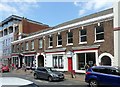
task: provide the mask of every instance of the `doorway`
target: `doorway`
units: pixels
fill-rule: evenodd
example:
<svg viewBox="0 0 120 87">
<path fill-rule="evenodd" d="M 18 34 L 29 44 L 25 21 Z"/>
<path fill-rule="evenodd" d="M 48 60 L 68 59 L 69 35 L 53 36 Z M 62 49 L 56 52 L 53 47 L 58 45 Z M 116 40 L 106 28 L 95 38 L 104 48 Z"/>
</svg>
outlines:
<svg viewBox="0 0 120 87">
<path fill-rule="evenodd" d="M 107 56 L 103 56 L 101 59 L 101 65 L 104 65 L 111 66 L 111 58 Z"/>
<path fill-rule="evenodd" d="M 68 59 L 68 71 L 72 71 L 72 58 L 70 56 Z"/>
<path fill-rule="evenodd" d="M 44 56 L 43 55 L 39 55 L 38 58 L 38 67 L 44 67 Z"/>
</svg>

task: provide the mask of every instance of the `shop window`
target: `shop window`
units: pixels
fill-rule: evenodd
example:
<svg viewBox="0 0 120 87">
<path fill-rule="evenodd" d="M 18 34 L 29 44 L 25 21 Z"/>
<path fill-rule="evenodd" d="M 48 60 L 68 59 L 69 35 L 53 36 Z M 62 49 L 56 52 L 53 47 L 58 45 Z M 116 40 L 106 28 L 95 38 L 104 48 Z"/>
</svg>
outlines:
<svg viewBox="0 0 120 87">
<path fill-rule="evenodd" d="M 34 56 L 26 56 L 25 58 L 25 62 L 26 66 L 31 67 L 35 66 L 34 65 L 33 63 L 34 59 Z"/>
<path fill-rule="evenodd" d="M 104 27 L 102 26 L 97 26 L 95 29 L 95 36 L 96 40 L 95 38 L 96 41 L 104 40 Z"/>
<path fill-rule="evenodd" d="M 60 46 L 62 45 L 62 35 L 60 33 L 57 37 L 58 42 L 57 40 L 57 45 Z"/>
<path fill-rule="evenodd" d="M 85 66 L 86 64 L 90 66 L 91 67 L 92 66 L 96 63 L 95 58 L 95 53 L 93 52 L 89 53 L 81 53 L 77 54 L 78 56 L 78 70 L 85 70 Z"/>
<path fill-rule="evenodd" d="M 72 32 L 68 32 L 67 37 L 67 44 L 73 44 L 73 33 Z"/>
<path fill-rule="evenodd" d="M 87 42 L 87 30 L 86 29 L 82 29 L 81 31 L 80 29 L 80 43 Z"/>
<path fill-rule="evenodd" d="M 61 55 L 54 55 L 53 58 L 53 66 L 54 68 L 63 69 L 63 56 Z"/>
</svg>

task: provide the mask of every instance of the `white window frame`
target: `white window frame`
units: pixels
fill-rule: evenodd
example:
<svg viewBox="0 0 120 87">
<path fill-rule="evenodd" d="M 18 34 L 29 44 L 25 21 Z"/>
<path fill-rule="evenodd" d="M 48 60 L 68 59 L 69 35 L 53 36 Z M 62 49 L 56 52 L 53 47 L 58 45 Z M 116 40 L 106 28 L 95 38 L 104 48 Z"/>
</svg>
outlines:
<svg viewBox="0 0 120 87">
<path fill-rule="evenodd" d="M 61 35 L 61 37 L 63 36 L 60 34 L 58 34 L 57 37 L 57 47 L 61 47 L 62 45 L 63 44 L 59 45 L 58 46 L 59 41 L 63 41 L 62 40 L 62 37 L 60 40 L 58 40 L 58 36 Z"/>
<path fill-rule="evenodd" d="M 105 40 L 104 39 L 100 40 L 95 40 L 97 39 L 96 35 L 98 34 L 102 34 L 103 33 L 105 36 L 104 32 L 97 33 L 96 32 L 96 26 L 95 29 L 95 39 L 94 43 L 100 42 L 104 42 Z"/>
<path fill-rule="evenodd" d="M 43 40 L 41 39 L 39 39 L 39 47 L 40 49 L 43 48 Z"/>
<path fill-rule="evenodd" d="M 53 59 L 53 67 L 57 69 L 64 69 L 64 59 L 63 59 L 63 55 L 53 55 L 52 59 Z M 55 62 L 54 57 L 56 57 L 56 64 L 54 63 Z M 62 64 L 59 66 L 59 64 Z M 61 56 L 61 58 L 59 58 Z M 56 67 L 54 67 L 56 65 Z M 57 64 L 57 65 L 56 64 Z"/>
<path fill-rule="evenodd" d="M 25 43 L 25 47 L 26 49 L 24 50 L 28 50 L 29 44 L 28 46 L 28 42 Z"/>
<path fill-rule="evenodd" d="M 68 39 L 71 37 L 68 38 L 68 33 L 72 33 L 72 40 L 73 38 L 73 32 L 68 32 L 67 35 L 67 45 L 73 45 L 73 41 L 72 43 L 68 43 Z"/>
<path fill-rule="evenodd" d="M 53 46 L 53 36 L 49 36 L 49 48 L 52 48 Z M 50 38 L 52 38 L 52 41 L 50 41 Z M 52 43 L 52 46 L 50 46 L 50 43 Z"/>
<path fill-rule="evenodd" d="M 32 40 L 31 43 L 31 49 L 34 50 L 34 40 Z"/>
<path fill-rule="evenodd" d="M 81 30 L 79 30 L 79 44 L 87 44 L 87 30 L 85 28 L 86 32 L 86 35 L 81 35 Z M 82 36 L 83 37 L 86 36 L 86 41 L 82 42 L 81 41 Z M 82 30 L 84 30 L 83 28 Z"/>
</svg>

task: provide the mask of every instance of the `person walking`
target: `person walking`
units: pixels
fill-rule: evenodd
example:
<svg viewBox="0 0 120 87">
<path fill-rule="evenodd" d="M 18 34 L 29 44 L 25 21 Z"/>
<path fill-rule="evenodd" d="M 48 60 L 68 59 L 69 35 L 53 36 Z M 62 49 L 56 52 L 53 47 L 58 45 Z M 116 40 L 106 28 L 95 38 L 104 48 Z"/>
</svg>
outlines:
<svg viewBox="0 0 120 87">
<path fill-rule="evenodd" d="M 27 68 L 26 70 L 26 64 L 24 62 L 22 66 L 24 71 L 26 72 Z"/>
<path fill-rule="evenodd" d="M 86 72 L 87 70 L 90 66 L 86 63 L 85 68 Z"/>
</svg>

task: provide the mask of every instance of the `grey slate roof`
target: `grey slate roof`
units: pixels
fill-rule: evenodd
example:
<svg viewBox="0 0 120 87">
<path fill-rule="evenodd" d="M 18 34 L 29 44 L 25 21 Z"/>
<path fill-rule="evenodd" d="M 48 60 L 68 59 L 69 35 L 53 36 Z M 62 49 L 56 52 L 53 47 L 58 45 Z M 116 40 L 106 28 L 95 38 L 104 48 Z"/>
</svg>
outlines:
<svg viewBox="0 0 120 87">
<path fill-rule="evenodd" d="M 55 28 L 61 27 L 67 25 L 81 21 L 82 21 L 90 19 L 104 15 L 106 15 L 112 13 L 113 13 L 113 8 L 111 8 L 109 9 L 95 13 L 89 15 L 79 18 L 66 22 L 65 22 L 54 27 Z"/>
</svg>

